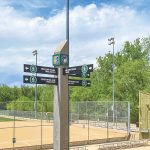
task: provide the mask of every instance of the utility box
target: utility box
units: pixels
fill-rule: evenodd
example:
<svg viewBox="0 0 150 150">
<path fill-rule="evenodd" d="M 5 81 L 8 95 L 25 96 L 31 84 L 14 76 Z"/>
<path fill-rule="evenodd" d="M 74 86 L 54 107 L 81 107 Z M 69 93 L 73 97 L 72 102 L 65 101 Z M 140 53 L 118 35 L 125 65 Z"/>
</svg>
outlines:
<svg viewBox="0 0 150 150">
<path fill-rule="evenodd" d="M 139 95 L 139 139 L 150 139 L 150 95 L 149 93 L 141 92 L 140 90 Z"/>
</svg>

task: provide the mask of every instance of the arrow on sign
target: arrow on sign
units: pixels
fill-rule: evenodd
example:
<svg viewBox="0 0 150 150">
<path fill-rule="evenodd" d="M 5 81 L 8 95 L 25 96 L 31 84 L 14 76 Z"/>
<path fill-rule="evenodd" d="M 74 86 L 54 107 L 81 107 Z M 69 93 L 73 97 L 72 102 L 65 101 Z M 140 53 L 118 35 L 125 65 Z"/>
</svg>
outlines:
<svg viewBox="0 0 150 150">
<path fill-rule="evenodd" d="M 27 67 L 25 67 L 25 70 L 29 70 L 29 68 Z"/>
<path fill-rule="evenodd" d="M 30 79 L 26 78 L 25 77 L 25 81 L 28 81 Z"/>
</svg>

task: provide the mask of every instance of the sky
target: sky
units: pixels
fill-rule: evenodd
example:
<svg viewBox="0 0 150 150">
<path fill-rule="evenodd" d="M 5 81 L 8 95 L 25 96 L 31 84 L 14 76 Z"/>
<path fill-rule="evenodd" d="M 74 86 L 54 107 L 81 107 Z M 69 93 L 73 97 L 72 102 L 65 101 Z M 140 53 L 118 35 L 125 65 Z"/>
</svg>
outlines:
<svg viewBox="0 0 150 150">
<path fill-rule="evenodd" d="M 38 65 L 52 67 L 52 56 L 57 46 L 60 42 L 65 40 L 66 33 L 65 22 L 65 0 L 0 0 L 0 72 L 0 84 L 6 84 L 10 86 L 19 86 L 23 84 L 23 64 L 35 64 L 35 56 L 33 56 L 32 51 L 37 50 L 38 52 Z M 112 51 L 112 46 L 108 45 L 108 38 L 113 37 L 115 38 L 115 53 L 121 49 L 122 49 L 125 41 L 133 41 L 137 38 L 149 37 L 150 31 L 150 21 L 149 17 L 150 11 L 150 0 L 70 0 L 70 66 L 74 66 L 93 63 L 96 68 L 96 58 L 100 56 L 104 56 L 108 51 Z"/>
</svg>

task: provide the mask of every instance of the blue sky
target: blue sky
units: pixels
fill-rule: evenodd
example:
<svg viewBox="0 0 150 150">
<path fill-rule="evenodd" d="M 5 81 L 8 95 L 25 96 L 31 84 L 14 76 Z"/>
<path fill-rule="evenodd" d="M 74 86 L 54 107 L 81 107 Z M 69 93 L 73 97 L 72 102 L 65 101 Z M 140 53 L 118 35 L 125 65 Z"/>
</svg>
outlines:
<svg viewBox="0 0 150 150">
<path fill-rule="evenodd" d="M 54 54 L 55 49 L 60 42 L 65 39 L 65 0 L 0 0 L 0 42 L 1 40 L 0 49 L 0 78 L 1 76 L 0 84 L 6 84 L 12 86 L 16 85 L 19 86 L 22 84 L 23 68 L 23 64 L 35 64 L 35 59 L 32 55 L 32 51 L 36 49 L 38 50 L 38 65 L 52 66 L 51 59 L 53 52 Z M 150 0 L 70 0 L 70 58 L 71 66 L 80 65 L 87 63 L 93 63 L 96 67 L 96 57 L 100 56 L 104 56 L 105 53 L 112 50 L 112 47 L 108 46 L 108 42 L 107 39 L 113 36 L 116 42 L 115 47 L 115 51 L 119 51 L 126 40 L 132 41 L 139 37 L 148 37 L 150 33 L 150 22 L 149 18 L 150 10 Z"/>
</svg>

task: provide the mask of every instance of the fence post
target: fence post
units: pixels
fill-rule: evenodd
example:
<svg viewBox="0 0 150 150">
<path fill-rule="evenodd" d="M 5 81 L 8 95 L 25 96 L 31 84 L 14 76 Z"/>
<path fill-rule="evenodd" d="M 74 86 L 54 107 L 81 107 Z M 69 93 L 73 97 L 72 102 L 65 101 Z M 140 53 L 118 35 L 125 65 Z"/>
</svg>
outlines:
<svg viewBox="0 0 150 150">
<path fill-rule="evenodd" d="M 79 102 L 77 102 L 78 106 L 78 124 L 79 122 L 80 117 L 79 114 L 80 116 L 79 111 Z"/>
<path fill-rule="evenodd" d="M 128 127 L 127 132 L 128 130 L 128 136 L 130 133 L 130 102 L 128 102 Z"/>
<path fill-rule="evenodd" d="M 89 135 L 90 137 L 89 132 L 89 112 L 88 114 L 88 145 L 89 143 L 90 138 Z"/>
<path fill-rule="evenodd" d="M 107 104 L 107 142 L 109 138 L 109 123 L 108 125 L 109 120 L 108 107 L 108 101 Z"/>
<path fill-rule="evenodd" d="M 13 109 L 14 113 L 14 117 L 13 126 L 13 136 L 12 140 L 13 146 L 13 150 L 15 150 L 15 145 L 16 141 L 15 134 L 15 102 L 12 104 L 14 104 L 13 107 L 14 111 Z"/>
<path fill-rule="evenodd" d="M 117 128 L 117 113 L 118 115 L 117 110 L 117 102 L 114 104 L 116 104 L 116 108 L 115 112 L 116 118 L 116 130 Z"/>
</svg>

